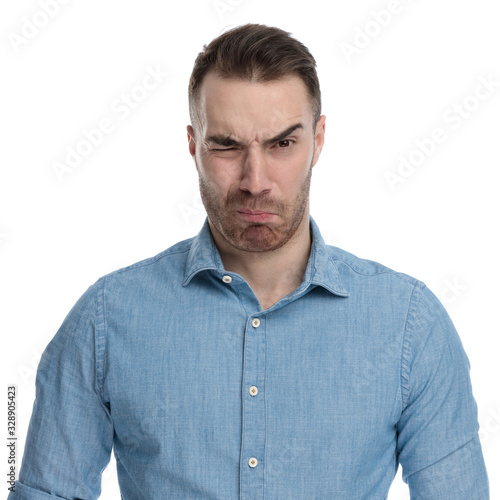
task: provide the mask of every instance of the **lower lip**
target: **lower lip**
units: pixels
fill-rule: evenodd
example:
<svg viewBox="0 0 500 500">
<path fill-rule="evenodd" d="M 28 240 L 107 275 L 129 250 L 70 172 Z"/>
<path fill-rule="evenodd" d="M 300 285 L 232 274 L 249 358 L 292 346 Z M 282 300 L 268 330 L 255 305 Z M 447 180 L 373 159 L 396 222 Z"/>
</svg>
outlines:
<svg viewBox="0 0 500 500">
<path fill-rule="evenodd" d="M 276 214 L 268 213 L 252 214 L 244 212 L 238 212 L 241 216 L 247 220 L 253 221 L 256 222 L 263 222 L 270 221 L 275 215 Z"/>
</svg>

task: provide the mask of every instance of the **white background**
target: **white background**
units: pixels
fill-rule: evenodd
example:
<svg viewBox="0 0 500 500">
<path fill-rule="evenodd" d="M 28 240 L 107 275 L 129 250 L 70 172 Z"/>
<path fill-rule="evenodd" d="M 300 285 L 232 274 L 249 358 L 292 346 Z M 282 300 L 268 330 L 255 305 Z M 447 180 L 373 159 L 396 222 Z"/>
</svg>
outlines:
<svg viewBox="0 0 500 500">
<path fill-rule="evenodd" d="M 21 455 L 35 393 L 35 371 L 42 351 L 80 295 L 103 274 L 156 254 L 180 240 L 196 235 L 206 215 L 199 199 L 196 171 L 187 148 L 186 127 L 188 123 L 187 86 L 194 59 L 205 44 L 228 28 L 252 21 L 285 28 L 309 47 L 317 61 L 326 120 L 326 145 L 312 175 L 311 212 L 327 242 L 421 279 L 440 297 L 457 327 L 470 361 L 473 387 L 477 402 L 484 454 L 489 473 L 492 498 L 500 498 L 500 417 L 498 329 L 499 237 L 500 39 L 498 2 L 490 0 L 459 1 L 403 0 L 322 1 L 200 0 L 182 2 L 69 0 L 44 21 L 42 1 L 2 2 L 0 17 L 1 34 L 0 273 L 2 364 L 6 370 L 3 388 L 14 382 L 18 387 L 18 459 Z M 64 162 L 69 147 L 75 148 L 106 117 L 114 126 L 77 166 L 58 178 L 52 165 Z M 435 128 L 442 128 L 447 139 L 433 148 L 391 191 L 385 172 L 398 174 L 398 165 L 417 151 L 416 140 L 430 139 Z M 120 499 L 113 459 L 103 476 L 103 499 Z M 144 91 L 138 88 L 150 67 L 169 73 L 154 90 Z M 400 469 L 390 493 L 390 500 L 409 499 Z M 127 117 L 114 106 L 124 93 L 138 97 Z M 497 82 L 489 93 L 479 88 L 482 100 L 473 97 L 482 79 Z M 455 106 L 464 106 L 469 116 L 459 119 Z M 394 14 L 376 15 L 390 7 Z"/>
</svg>

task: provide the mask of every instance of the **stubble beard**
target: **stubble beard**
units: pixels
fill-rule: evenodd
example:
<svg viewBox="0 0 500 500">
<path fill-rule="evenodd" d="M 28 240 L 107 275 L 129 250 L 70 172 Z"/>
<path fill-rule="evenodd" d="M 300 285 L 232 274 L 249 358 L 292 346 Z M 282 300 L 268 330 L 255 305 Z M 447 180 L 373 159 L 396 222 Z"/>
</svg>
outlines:
<svg viewBox="0 0 500 500">
<path fill-rule="evenodd" d="M 267 195 L 255 196 L 245 191 L 238 190 L 233 193 L 229 193 L 223 200 L 219 197 L 212 187 L 203 177 L 199 174 L 199 185 L 201 198 L 208 216 L 212 224 L 227 243 L 237 249 L 250 252 L 271 252 L 279 249 L 287 243 L 295 234 L 303 219 L 308 204 L 312 171 L 312 160 L 308 173 L 295 198 L 289 203 L 272 199 Z M 278 215 L 281 221 L 257 223 L 244 220 L 238 215 L 237 210 L 242 208 L 257 210 L 268 211 Z"/>
</svg>

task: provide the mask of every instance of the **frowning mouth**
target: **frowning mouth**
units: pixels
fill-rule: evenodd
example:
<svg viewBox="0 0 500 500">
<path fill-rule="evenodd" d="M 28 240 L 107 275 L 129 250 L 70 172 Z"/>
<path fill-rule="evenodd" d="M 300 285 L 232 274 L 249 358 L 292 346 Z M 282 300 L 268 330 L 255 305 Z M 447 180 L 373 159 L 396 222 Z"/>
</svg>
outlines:
<svg viewBox="0 0 500 500">
<path fill-rule="evenodd" d="M 266 214 L 272 214 L 271 212 L 258 210 L 242 209 L 237 211 L 253 215 Z"/>
<path fill-rule="evenodd" d="M 257 210 L 242 209 L 237 211 L 241 217 L 247 220 L 259 222 L 264 222 L 272 220 L 275 215 L 274 213 Z"/>
</svg>

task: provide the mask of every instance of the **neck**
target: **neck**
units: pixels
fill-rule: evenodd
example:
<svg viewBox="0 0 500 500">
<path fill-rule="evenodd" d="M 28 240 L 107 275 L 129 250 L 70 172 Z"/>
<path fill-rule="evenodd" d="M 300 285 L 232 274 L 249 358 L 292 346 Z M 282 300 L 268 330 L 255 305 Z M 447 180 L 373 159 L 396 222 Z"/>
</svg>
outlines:
<svg viewBox="0 0 500 500">
<path fill-rule="evenodd" d="M 309 226 L 309 211 L 307 208 L 300 224 L 292 238 L 280 248 L 270 252 L 249 252 L 238 249 L 230 245 L 220 234 L 218 230 L 214 227 L 209 219 L 210 228 L 216 246 L 219 251 L 225 270 L 240 274 L 246 280 L 257 295 L 268 297 L 284 296 L 294 290 L 302 283 L 311 250 L 311 240 Z"/>
</svg>

